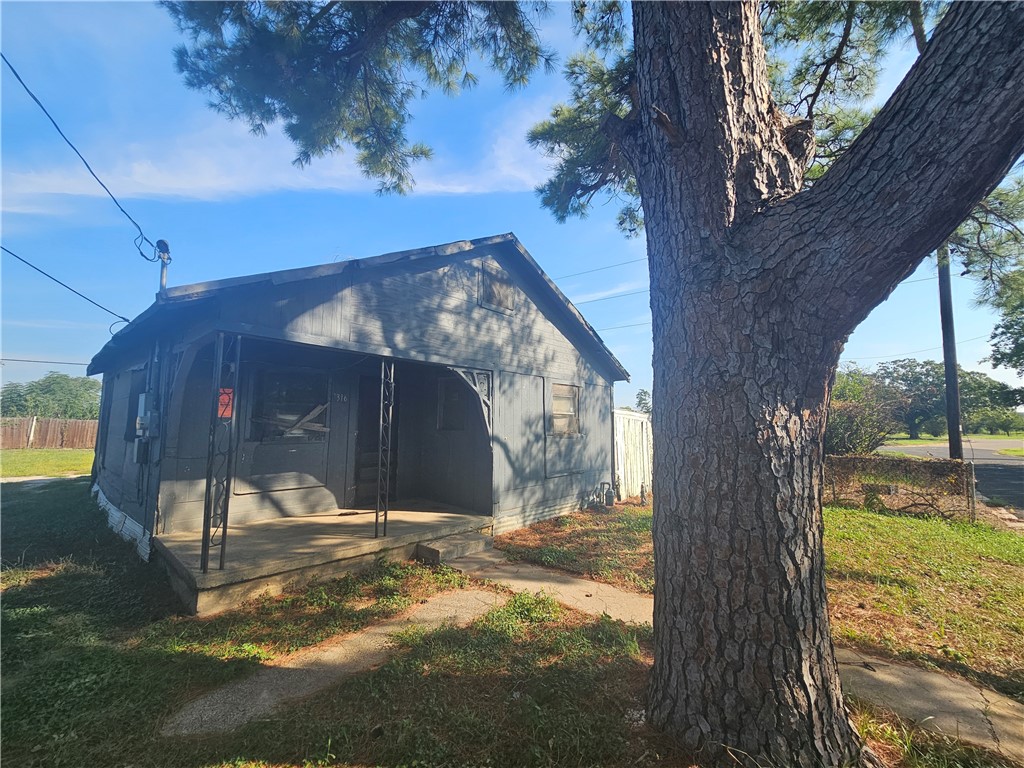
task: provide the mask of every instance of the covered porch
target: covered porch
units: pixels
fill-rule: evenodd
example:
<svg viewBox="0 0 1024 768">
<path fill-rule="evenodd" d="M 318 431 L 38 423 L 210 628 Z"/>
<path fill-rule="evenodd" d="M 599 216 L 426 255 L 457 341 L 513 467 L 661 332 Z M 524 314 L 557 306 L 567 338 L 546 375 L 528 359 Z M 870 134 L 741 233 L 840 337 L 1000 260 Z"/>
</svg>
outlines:
<svg viewBox="0 0 1024 768">
<path fill-rule="evenodd" d="M 249 523 L 230 530 L 224 543 L 228 552 L 223 569 L 210 568 L 205 574 L 201 566 L 202 534 L 194 530 L 160 535 L 152 539 L 154 557 L 169 575 L 173 587 L 189 612 L 202 615 L 221 611 L 264 593 L 278 594 L 291 584 L 332 577 L 368 565 L 382 555 L 406 560 L 415 556 L 418 544 L 469 532 L 490 533 L 493 518 L 454 506 L 431 501 L 408 501 L 389 511 L 387 536 L 374 536 L 375 511 L 347 509 Z"/>
</svg>

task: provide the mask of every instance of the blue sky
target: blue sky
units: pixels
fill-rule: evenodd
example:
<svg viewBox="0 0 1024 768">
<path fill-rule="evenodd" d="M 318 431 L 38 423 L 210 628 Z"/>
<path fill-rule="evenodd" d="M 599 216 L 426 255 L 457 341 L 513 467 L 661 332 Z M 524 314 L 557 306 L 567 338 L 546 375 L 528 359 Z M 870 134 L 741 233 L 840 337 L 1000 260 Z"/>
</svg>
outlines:
<svg viewBox="0 0 1024 768">
<path fill-rule="evenodd" d="M 374 195 L 375 183 L 361 177 L 347 153 L 318 160 L 304 170 L 293 167 L 294 149 L 276 129 L 262 139 L 206 108 L 204 95 L 187 90 L 173 68 L 172 48 L 182 40 L 165 12 L 150 3 L 1 3 L 2 46 L 4 53 L 150 239 L 171 242 L 171 285 L 327 262 L 513 231 L 592 323 L 634 378 L 616 386 L 617 402 L 631 405 L 638 388 L 650 388 L 652 349 L 646 293 L 599 301 L 606 295 L 644 290 L 648 284 L 644 239 L 626 240 L 614 227 L 616 204 L 598 206 L 588 219 L 559 224 L 539 204 L 533 188 L 547 177 L 547 161 L 525 143 L 525 132 L 568 93 L 560 74 L 538 74 L 527 89 L 511 94 L 483 71 L 479 87 L 453 99 L 436 94 L 418 103 L 409 135 L 432 146 L 435 158 L 416 167 L 417 189 L 407 197 Z M 5 246 L 120 314 L 132 317 L 151 303 L 158 285 L 158 267 L 141 259 L 132 245 L 135 232 L 4 66 L 2 78 L 2 235 Z M 106 341 L 111 318 L 4 254 L 2 265 L 3 358 L 87 361 Z M 902 355 L 941 360 L 935 269 L 928 261 L 850 337 L 843 359 L 867 366 Z M 973 284 L 953 278 L 960 364 L 1020 384 L 1012 373 L 982 365 L 995 315 L 972 305 Z M 564 55 L 573 50 L 567 5 L 555 5 L 545 38 Z M 4 363 L 3 381 L 28 381 L 53 369 L 81 375 L 82 367 Z M 893 55 L 882 90 L 893 88 L 913 59 L 910 52 Z M 623 261 L 629 264 L 584 275 L 562 277 Z"/>
</svg>

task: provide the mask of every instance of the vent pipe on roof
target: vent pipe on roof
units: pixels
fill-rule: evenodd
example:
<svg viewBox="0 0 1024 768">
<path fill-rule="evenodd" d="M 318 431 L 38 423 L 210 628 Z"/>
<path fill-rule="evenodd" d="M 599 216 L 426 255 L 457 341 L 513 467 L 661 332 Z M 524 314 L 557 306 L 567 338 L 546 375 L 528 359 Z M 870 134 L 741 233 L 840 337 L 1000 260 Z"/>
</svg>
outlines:
<svg viewBox="0 0 1024 768">
<path fill-rule="evenodd" d="M 159 293 L 161 297 L 166 291 L 168 265 L 171 261 L 169 243 L 165 240 L 161 239 L 156 242 L 156 254 L 161 263 Z"/>
</svg>

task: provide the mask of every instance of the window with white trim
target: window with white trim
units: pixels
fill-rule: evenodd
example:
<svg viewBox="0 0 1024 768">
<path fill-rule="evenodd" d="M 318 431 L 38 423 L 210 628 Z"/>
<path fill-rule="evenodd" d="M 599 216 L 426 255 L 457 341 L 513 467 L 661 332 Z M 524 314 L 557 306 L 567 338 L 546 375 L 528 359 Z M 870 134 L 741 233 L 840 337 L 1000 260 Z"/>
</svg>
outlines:
<svg viewBox="0 0 1024 768">
<path fill-rule="evenodd" d="M 580 388 L 578 386 L 562 384 L 551 384 L 551 400 L 549 434 L 567 436 L 580 434 L 579 405 Z"/>
</svg>

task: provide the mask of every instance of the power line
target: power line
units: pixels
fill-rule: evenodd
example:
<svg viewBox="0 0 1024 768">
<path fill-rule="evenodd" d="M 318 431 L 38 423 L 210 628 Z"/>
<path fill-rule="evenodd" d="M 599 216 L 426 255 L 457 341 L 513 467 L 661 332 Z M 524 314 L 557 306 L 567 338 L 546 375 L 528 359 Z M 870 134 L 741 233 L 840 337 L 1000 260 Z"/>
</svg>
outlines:
<svg viewBox="0 0 1024 768">
<path fill-rule="evenodd" d="M 848 361 L 867 360 L 893 359 L 924 352 L 933 351 L 942 349 L 942 345 L 933 347 L 906 352 L 894 355 L 873 356 L 867 357 L 843 358 Z M 983 335 L 957 341 L 957 345 L 985 338 L 989 335 L 984 333 Z"/>
<path fill-rule="evenodd" d="M 621 325 L 596 329 L 599 332 L 618 329 L 630 328 L 635 327 L 648 326 L 652 325 L 652 321 L 643 322 L 630 324 Z"/>
<path fill-rule="evenodd" d="M 66 365 L 87 366 L 90 364 L 85 362 L 71 361 L 40 360 L 34 359 L 7 358 L 0 358 L 0 363 L 13 362 L 30 363 L 49 364 Z"/>
<path fill-rule="evenodd" d="M 894 359 L 914 354 L 942 349 L 941 345 L 939 346 L 906 352 L 893 355 L 847 358 L 841 358 L 846 361 Z M 595 329 L 599 332 L 652 325 L 651 321 L 638 323 L 628 324 Z M 986 338 L 987 334 L 957 341 L 957 345 Z"/>
<path fill-rule="evenodd" d="M 88 162 L 77 148 L 68 138 L 40 100 L 27 85 L 6 57 L 0 52 L 0 57 L 32 100 L 36 103 L 53 125 L 61 137 L 75 153 L 85 166 L 88 171 L 124 215 L 135 227 L 139 233 L 134 242 L 139 253 L 145 260 L 153 262 L 157 261 L 159 257 L 155 255 L 147 256 L 140 247 L 143 241 L 156 250 L 154 243 L 146 237 L 141 227 L 128 213 L 109 189 L 93 170 Z"/>
<path fill-rule="evenodd" d="M 559 280 L 605 270 L 624 265 L 635 263 L 642 261 L 647 261 L 647 257 L 644 257 L 600 267 L 560 276 L 552 278 L 554 280 Z"/>
<path fill-rule="evenodd" d="M 572 302 L 576 305 L 579 305 L 591 303 L 634 295 L 649 293 L 649 289 L 643 289 L 634 291 L 624 292 L 607 296 L 581 301 Z"/>
<path fill-rule="evenodd" d="M 125 322 L 131 321 L 102 305 L 31 263 L 25 259 L 19 256 L 6 247 L 0 245 L 0 250 L 15 258 L 41 274 L 77 295 L 102 310 Z"/>
</svg>

